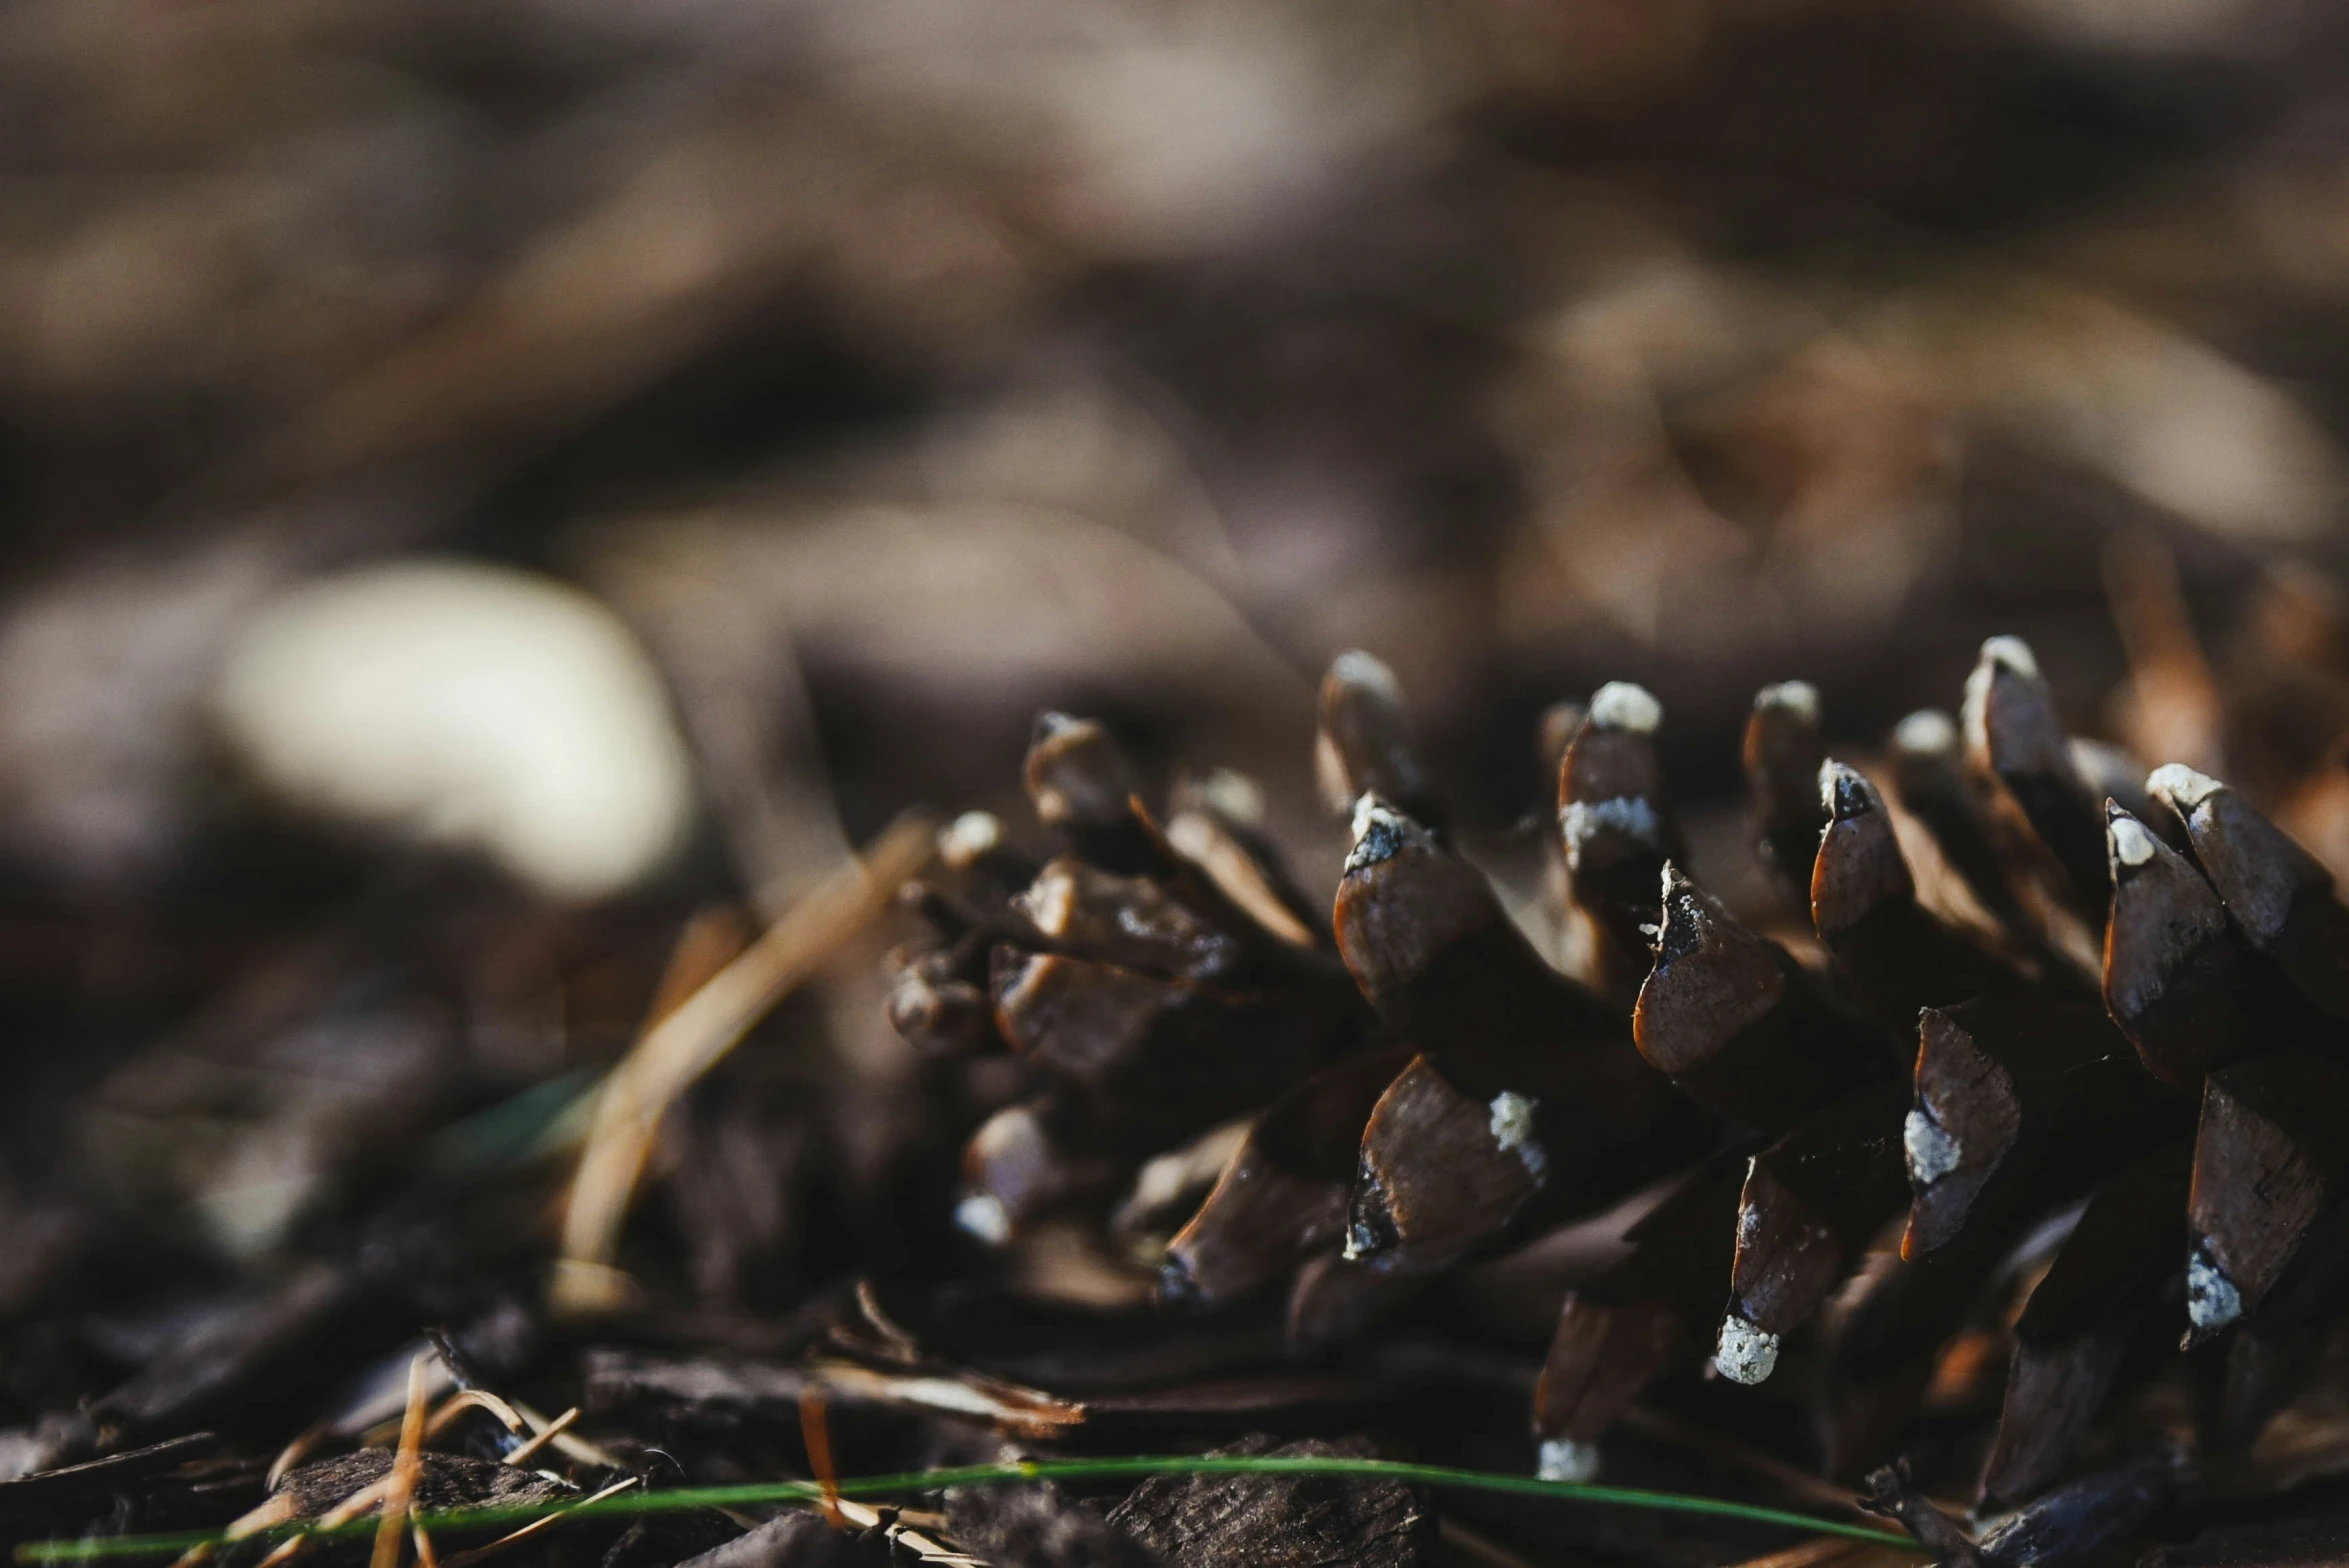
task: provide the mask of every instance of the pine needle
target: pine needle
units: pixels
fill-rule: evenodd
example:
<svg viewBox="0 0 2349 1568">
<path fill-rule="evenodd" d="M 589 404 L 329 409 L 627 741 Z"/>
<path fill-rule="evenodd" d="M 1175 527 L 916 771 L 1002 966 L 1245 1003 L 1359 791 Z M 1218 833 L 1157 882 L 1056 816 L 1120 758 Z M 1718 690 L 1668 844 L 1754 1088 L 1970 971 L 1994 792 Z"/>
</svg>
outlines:
<svg viewBox="0 0 2349 1568">
<path fill-rule="evenodd" d="M 960 1487 L 1056 1481 L 1087 1482 L 1182 1474 L 1237 1475 L 1294 1475 L 1385 1480 L 1417 1485 L 1716 1517 L 1914 1549 L 1907 1535 L 1813 1515 L 1698 1495 L 1548 1480 L 1519 1474 L 1385 1460 L 1300 1456 L 1138 1456 L 973 1466 L 839 1480 L 838 1497 L 888 1497 Z M 827 1489 L 817 1481 L 785 1481 L 601 1495 L 590 1500 L 448 1510 L 413 1517 L 432 1530 L 530 1522 L 560 1514 L 567 1518 L 781 1504 L 819 1504 Z M 18 1563 L 65 1564 L 94 1559 L 167 1555 L 222 1542 L 219 1533 L 194 1532 L 24 1543 L 15 1550 Z M 275 1533 L 295 1536 L 338 1533 L 353 1526 L 342 1521 L 307 1531 L 297 1524 Z"/>
<path fill-rule="evenodd" d="M 752 1026 L 879 912 L 933 852 L 934 823 L 917 812 L 894 821 L 862 854 L 825 878 L 784 918 L 650 1025 L 604 1083 L 569 1195 L 552 1295 L 559 1311 L 592 1312 L 609 1309 L 626 1299 L 626 1283 L 613 1266 L 621 1229 L 661 1121 L 678 1096 L 729 1052 Z"/>
</svg>

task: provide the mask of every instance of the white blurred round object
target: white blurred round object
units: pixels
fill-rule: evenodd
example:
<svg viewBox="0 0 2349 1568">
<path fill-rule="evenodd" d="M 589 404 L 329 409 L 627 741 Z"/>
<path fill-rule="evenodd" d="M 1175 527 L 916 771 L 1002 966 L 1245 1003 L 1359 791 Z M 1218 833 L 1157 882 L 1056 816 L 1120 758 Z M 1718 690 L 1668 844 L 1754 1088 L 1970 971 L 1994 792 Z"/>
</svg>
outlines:
<svg viewBox="0 0 2349 1568">
<path fill-rule="evenodd" d="M 216 713 L 231 742 L 264 784 L 306 809 L 395 830 L 431 844 L 479 850 L 544 894 L 584 900 L 617 892 L 661 866 L 684 837 L 692 801 L 689 763 L 655 671 L 623 625 L 597 601 L 560 583 L 507 569 L 459 562 L 402 562 L 309 582 L 266 604 L 231 646 L 216 695 Z"/>
</svg>

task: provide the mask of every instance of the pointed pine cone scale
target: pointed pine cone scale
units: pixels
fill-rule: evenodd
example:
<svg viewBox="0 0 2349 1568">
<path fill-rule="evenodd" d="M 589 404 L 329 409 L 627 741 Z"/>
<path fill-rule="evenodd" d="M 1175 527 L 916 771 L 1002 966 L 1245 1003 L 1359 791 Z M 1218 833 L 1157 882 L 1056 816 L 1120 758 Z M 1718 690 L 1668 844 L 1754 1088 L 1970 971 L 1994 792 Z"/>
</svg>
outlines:
<svg viewBox="0 0 2349 1568">
<path fill-rule="evenodd" d="M 1817 1111 L 1751 1160 L 1739 1199 L 1729 1303 L 1718 1329 L 1714 1366 L 1725 1378 L 1751 1385 L 1765 1381 L 1775 1368 L 1783 1338 L 1807 1320 L 1845 1279 L 1876 1234 L 1905 1207 L 1910 1198 L 1900 1132 L 1908 1100 L 1907 1086 L 1888 1078 Z"/>
<path fill-rule="evenodd" d="M 1981 781 L 1994 781 L 2019 820 L 2012 824 L 2019 837 L 2043 845 L 2061 874 L 2059 886 L 2076 912 L 2100 925 L 2110 896 L 2099 798 L 2089 793 L 2055 709 L 2052 690 L 2029 647 L 2016 637 L 1988 638 L 1967 684 L 1962 716 L 1969 765 Z"/>
<path fill-rule="evenodd" d="M 1433 1282 L 1433 1275 L 1385 1272 L 1348 1258 L 1336 1250 L 1316 1254 L 1299 1269 L 1288 1297 L 1283 1322 L 1283 1345 L 1292 1356 L 1318 1356 L 1357 1341 L 1382 1320 L 1422 1295 Z"/>
<path fill-rule="evenodd" d="M 1351 848 L 1334 904 L 1338 949 L 1363 996 L 1396 1035 L 1423 1048 L 1550 1041 L 1623 1033 L 1623 1019 L 1601 1000 L 1549 966 L 1508 916 L 1483 873 L 1439 844 L 1426 828 L 1375 795 L 1365 795 L 1356 807 Z"/>
<path fill-rule="evenodd" d="M 1633 1031 L 1641 1055 L 1700 1105 L 1738 1125 L 1776 1134 L 1858 1086 L 1897 1073 L 1899 1063 L 1892 1040 L 1831 1002 L 1783 948 L 1743 926 L 1716 900 L 1667 864 L 1653 970 L 1640 990 Z"/>
<path fill-rule="evenodd" d="M 1996 1441 L 1984 1469 L 1980 1491 L 1986 1503 L 2010 1507 L 2042 1492 L 2062 1474 L 2086 1437 L 2150 1319 L 2169 1327 L 2180 1314 L 2178 1283 L 2191 1144 L 2178 1138 L 2120 1170 L 2101 1184 L 2037 1285 L 2018 1321 Z"/>
<path fill-rule="evenodd" d="M 997 1026 L 1015 1051 L 1075 1090 L 1096 1115 L 1102 1148 L 1118 1145 L 1137 1160 L 1273 1098 L 1360 1040 L 1353 1019 L 1294 987 L 1223 992 L 1063 955 L 998 949 L 993 981 Z"/>
<path fill-rule="evenodd" d="M 2248 1060 L 2215 1071 L 2206 1078 L 2188 1204 L 2187 1304 L 2189 1345 L 2201 1343 L 2271 1305 L 2300 1308 L 2327 1297 L 2349 1256 L 2343 1245 L 2344 1199 L 2349 1196 L 2349 1065 L 2334 1051 L 2282 1043 Z"/>
<path fill-rule="evenodd" d="M 1348 1199 L 1365 1124 L 1384 1090 L 1410 1062 L 1409 1050 L 1389 1048 L 1360 1055 L 1323 1069 L 1274 1102 L 1256 1121 L 1203 1204 L 1170 1243 L 1161 1277 L 1161 1296 L 1167 1300 L 1202 1306 L 1218 1306 L 1289 1272 L 1313 1254 L 1342 1241 L 1346 1227 Z"/>
<path fill-rule="evenodd" d="M 1419 757 L 1400 682 L 1386 663 L 1359 649 L 1339 654 L 1326 673 L 1319 692 L 1315 758 L 1316 778 L 1326 805 L 1334 813 L 1348 813 L 1364 795 L 1376 794 L 1434 833 L 1441 835 L 1449 816 Z"/>
<path fill-rule="evenodd" d="M 1903 1253 L 1912 1259 L 1950 1245 L 1976 1229 L 1999 1234 L 2068 1199 L 2152 1143 L 2187 1130 L 2192 1102 L 2154 1081 L 2101 1010 L 2029 993 L 2003 993 L 1921 1015 L 1914 1105 L 1903 1131 L 1913 1195 Z"/>
<path fill-rule="evenodd" d="M 1139 822 L 1142 782 L 1132 763 L 1104 725 L 1058 712 L 1040 713 L 1023 767 L 1023 780 L 1038 818 L 1060 835 L 1080 858 L 1104 869 L 1132 874 L 1164 874 L 1169 870 L 1162 843 Z"/>
<path fill-rule="evenodd" d="M 1909 1262 L 1886 1253 L 1873 1254 L 1850 1288 L 1838 1295 L 1821 1334 L 1822 1360 L 1815 1413 L 1826 1474 L 1847 1477 L 1890 1453 L 1915 1416 L 1943 1343 L 1974 1313 L 2012 1236 L 2001 1236 L 1997 1247 L 1976 1241 Z"/>
<path fill-rule="evenodd" d="M 2216 891 L 2188 860 L 2160 840 L 2141 820 L 2114 804 L 2108 807 L 2108 842 L 2114 890 L 2104 945 L 2103 986 L 2108 1012 L 2152 1074 L 2181 1091 L 2198 1093 L 2203 1073 L 2248 1055 L 2256 1046 L 2252 1000 L 2246 994 L 2248 958 Z"/>
<path fill-rule="evenodd" d="M 1279 848 L 1262 829 L 1263 796 L 1254 781 L 1227 769 L 1217 769 L 1178 781 L 1166 830 L 1167 841 L 1183 859 L 1200 868 L 1224 895 L 1270 935 L 1304 949 L 1327 950 L 1332 943 L 1325 912 L 1297 881 Z"/>
<path fill-rule="evenodd" d="M 1172 896 L 1163 883 L 1149 878 L 1116 874 L 1064 854 L 1047 863 L 1011 904 L 1032 925 L 1039 947 L 1150 975 L 1229 985 L 1255 979 L 1245 943 Z"/>
<path fill-rule="evenodd" d="M 1719 1294 L 1722 1265 L 1734 1245 L 1742 1162 L 1726 1154 L 1708 1161 L 1629 1231 L 1630 1252 L 1593 1282 L 1568 1293 L 1535 1390 L 1535 1436 L 1544 1445 L 1545 1471 L 1559 1471 L 1576 1448 L 1588 1448 L 1621 1416 L 1657 1375 L 1702 1357 Z"/>
<path fill-rule="evenodd" d="M 1336 981 L 1335 969 L 1277 908 L 1268 907 L 1262 918 L 1249 910 L 1249 889 L 1226 890 L 1205 861 L 1184 855 L 1148 810 L 1137 770 L 1101 724 L 1050 711 L 1041 714 L 1022 772 L 1038 818 L 1061 835 L 1071 853 L 1046 871 L 1065 881 L 1068 867 L 1079 865 L 1110 875 L 1145 879 L 1160 886 L 1163 900 L 1185 907 L 1197 921 L 1237 943 L 1252 965 L 1273 973 L 1326 983 Z M 1260 866 L 1248 881 L 1272 881 L 1272 874 Z M 1047 890 L 1031 888 L 1041 898 Z"/>
<path fill-rule="evenodd" d="M 1665 788 L 1654 740 L 1663 712 L 1653 695 L 1631 683 L 1613 682 L 1595 692 L 1585 719 L 1565 752 L 1559 773 L 1558 818 L 1572 895 L 1608 940 L 1605 961 L 1609 994 L 1631 995 L 1647 967 L 1648 926 L 1652 922 L 1656 881 L 1666 861 L 1686 861 L 1686 846 Z"/>
<path fill-rule="evenodd" d="M 1749 822 L 1759 860 L 1797 904 L 1807 905 L 1813 865 L 1826 819 L 1816 782 L 1824 757 L 1818 689 L 1804 681 L 1790 681 L 1763 688 L 1757 695 L 1744 732 L 1741 751 L 1747 792 Z"/>
<path fill-rule="evenodd" d="M 1041 1101 L 1006 1107 L 985 1120 L 965 1143 L 961 1158 L 962 1187 L 954 1217 L 958 1228 L 985 1246 L 1001 1246 L 1026 1225 L 1049 1213 L 1105 1195 L 1118 1183 L 1122 1169 L 1110 1159 L 1074 1149 L 1054 1124 L 1061 1119 L 1049 1104 Z"/>
<path fill-rule="evenodd" d="M 2337 1019 L 2349 1019 L 2349 911 L 2336 896 L 2330 872 L 2309 853 L 2225 784 L 2173 763 L 2155 770 L 2149 781 L 2149 792 L 2172 809 L 2184 824 L 2196 863 L 2211 881 L 2249 945 L 2273 959 L 2310 1001 Z"/>
<path fill-rule="evenodd" d="M 1541 1116 L 1544 1102 L 1575 1091 L 1570 1074 L 1557 1073 L 1548 1061 L 1517 1061 L 1503 1069 L 1506 1085 L 1482 1074 L 1469 1076 L 1450 1058 L 1423 1055 L 1416 1058 L 1382 1093 L 1365 1127 L 1349 1202 L 1345 1257 L 1385 1272 L 1415 1274 L 1443 1269 L 1509 1229 L 1521 1211 L 1554 1182 L 1577 1174 L 1558 1170 Z"/>
<path fill-rule="evenodd" d="M 1889 748 L 1892 784 L 1903 807 L 1923 824 L 1944 859 L 1984 909 L 2006 931 L 2026 940 L 2035 935 L 1999 845 L 1999 835 L 1978 785 L 1967 766 L 1958 723 L 1943 710 L 1928 708 L 1910 713 L 1895 726 Z"/>
<path fill-rule="evenodd" d="M 1820 839 L 1808 896 L 1815 928 L 1843 974 L 1878 1015 L 1905 1033 L 1923 1008 L 1953 1004 L 1998 987 L 2024 983 L 2015 969 L 1926 910 L 1917 900 L 1914 878 L 1900 848 L 1888 808 L 1875 787 L 1858 771 L 1831 759 L 1822 764 L 1816 781 L 1829 822 Z"/>
</svg>

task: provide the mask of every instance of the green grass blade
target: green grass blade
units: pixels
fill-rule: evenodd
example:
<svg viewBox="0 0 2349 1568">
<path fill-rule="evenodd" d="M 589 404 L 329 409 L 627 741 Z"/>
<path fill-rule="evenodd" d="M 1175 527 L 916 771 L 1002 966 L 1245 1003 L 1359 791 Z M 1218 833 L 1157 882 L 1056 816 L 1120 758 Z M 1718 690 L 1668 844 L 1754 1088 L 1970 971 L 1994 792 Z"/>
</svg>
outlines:
<svg viewBox="0 0 2349 1568">
<path fill-rule="evenodd" d="M 837 1484 L 839 1496 L 855 1499 L 886 1498 L 962 1486 L 997 1485 L 1050 1480 L 1082 1482 L 1174 1475 L 1290 1475 L 1383 1479 L 1443 1489 L 1482 1491 L 1563 1501 L 1709 1516 L 1893 1545 L 1913 1546 L 1908 1536 L 1867 1525 L 1698 1495 L 1548 1480 L 1522 1475 L 1388 1460 L 1293 1456 L 1138 1456 L 975 1466 L 846 1479 Z M 813 1481 L 784 1481 L 626 1493 L 592 1504 L 562 1502 L 450 1510 L 419 1515 L 419 1521 L 432 1530 L 522 1524 L 552 1513 L 628 1516 L 705 1507 L 734 1507 L 815 1502 L 823 1492 Z M 20 1564 L 62 1565 L 116 1558 L 172 1555 L 224 1540 L 218 1532 L 184 1532 L 23 1543 L 14 1554 Z M 360 1518 L 334 1533 L 372 1532 L 374 1520 Z M 249 1538 L 259 1542 L 304 1532 L 297 1525 Z"/>
</svg>

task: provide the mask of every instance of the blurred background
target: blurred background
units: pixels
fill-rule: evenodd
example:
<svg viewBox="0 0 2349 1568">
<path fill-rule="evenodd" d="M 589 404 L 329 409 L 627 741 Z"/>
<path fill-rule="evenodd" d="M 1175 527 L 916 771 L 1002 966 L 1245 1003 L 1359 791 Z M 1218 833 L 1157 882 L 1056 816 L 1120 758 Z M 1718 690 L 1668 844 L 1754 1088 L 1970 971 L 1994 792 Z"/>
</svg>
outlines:
<svg viewBox="0 0 2349 1568">
<path fill-rule="evenodd" d="M 1866 753 L 1911 708 L 1954 704 L 1981 637 L 2027 636 L 2078 730 L 2170 756 L 2134 719 L 2132 670 L 2206 658 L 2256 744 L 2180 743 L 2318 838 L 2345 834 L 2335 737 L 2349 727 L 2349 14 L 2292 0 L 541 0 L 13 0 L 0 26 L 0 999 L 22 1074 L 0 1191 L 0 1311 L 106 1267 L 122 1215 L 193 1217 L 170 1240 L 212 1269 L 314 1243 L 382 1158 L 532 1085 L 579 1084 L 635 1032 L 684 915 L 729 903 L 771 917 L 909 804 L 993 806 L 1029 835 L 1017 765 L 1040 706 L 1105 719 L 1158 781 L 1180 766 L 1244 769 L 1317 898 L 1333 884 L 1344 832 L 1311 791 L 1313 690 L 1333 654 L 1359 645 L 1396 668 L 1469 845 L 1530 887 L 1549 805 L 1536 717 L 1619 677 L 1662 698 L 1666 763 L 1725 884 L 1737 879 L 1737 731 L 1762 682 L 1815 682 L 1837 748 Z M 703 1299 L 784 1301 L 827 1270 L 816 1242 L 694 1231 L 691 1170 L 673 1183 Z M 865 952 L 769 1027 L 883 1079 L 904 1068 Z M 129 1319 L 73 1355 L 138 1365 Z M 5 1396 L 29 1414 L 58 1397 L 19 1365 Z M 756 1159 L 866 1168 L 768 1138 Z"/>
</svg>

